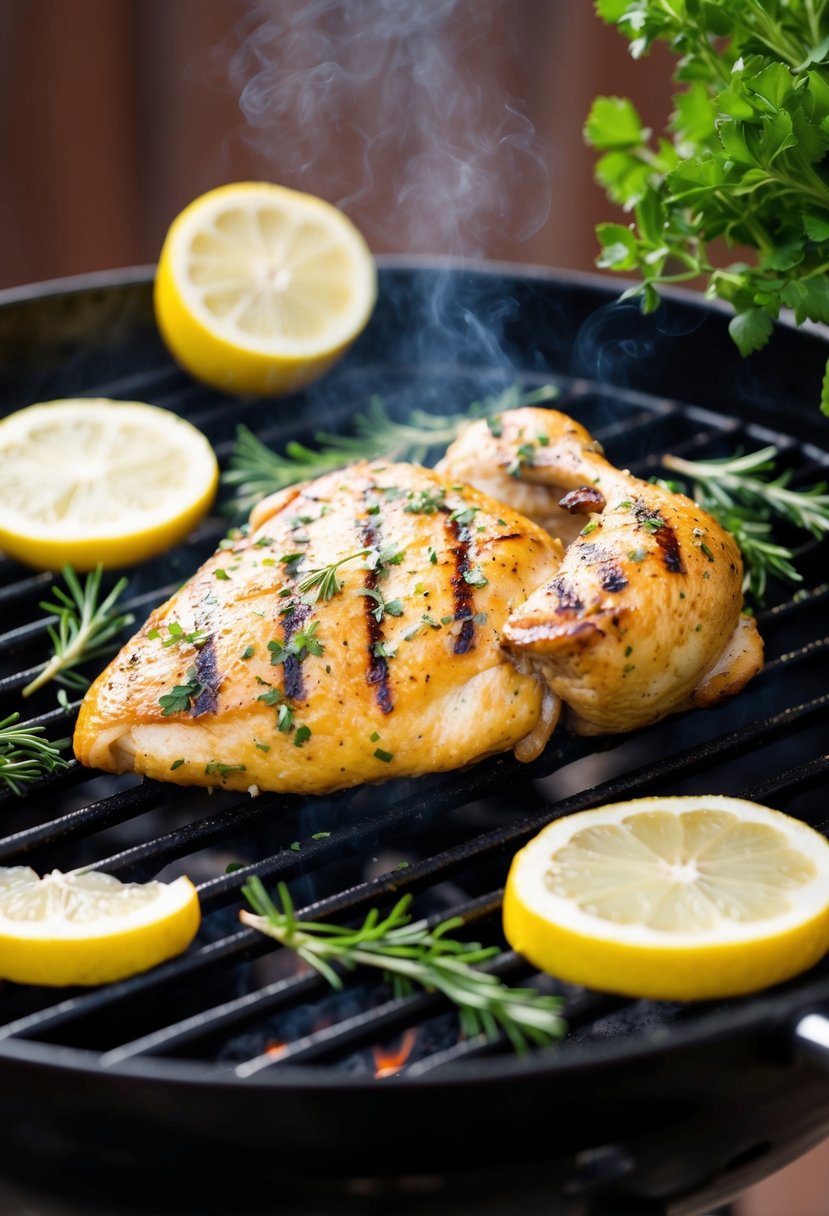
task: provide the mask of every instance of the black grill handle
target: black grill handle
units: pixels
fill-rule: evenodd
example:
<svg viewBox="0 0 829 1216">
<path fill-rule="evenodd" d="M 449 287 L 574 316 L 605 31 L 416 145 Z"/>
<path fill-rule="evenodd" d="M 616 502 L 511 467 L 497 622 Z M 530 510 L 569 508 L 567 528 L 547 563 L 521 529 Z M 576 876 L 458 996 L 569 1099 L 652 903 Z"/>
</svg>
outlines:
<svg viewBox="0 0 829 1216">
<path fill-rule="evenodd" d="M 829 1072 L 829 1017 L 815 1010 L 801 1015 L 794 1027 L 794 1037 L 795 1057 L 813 1066 L 817 1066 L 822 1070 Z"/>
</svg>

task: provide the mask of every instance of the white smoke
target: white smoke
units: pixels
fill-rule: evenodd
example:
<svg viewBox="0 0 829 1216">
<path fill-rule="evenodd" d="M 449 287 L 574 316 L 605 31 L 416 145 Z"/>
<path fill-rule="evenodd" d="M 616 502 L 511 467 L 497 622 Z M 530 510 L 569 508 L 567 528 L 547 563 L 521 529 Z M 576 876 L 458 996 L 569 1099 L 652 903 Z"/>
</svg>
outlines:
<svg viewBox="0 0 829 1216">
<path fill-rule="evenodd" d="M 264 177 L 326 197 L 350 213 L 373 245 L 402 252 L 481 256 L 494 234 L 509 241 L 523 241 L 541 228 L 549 215 L 551 193 L 547 151 L 523 111 L 521 99 L 507 95 L 501 84 L 503 63 L 514 51 L 502 0 L 261 0 L 253 4 L 237 32 L 239 44 L 231 59 L 230 73 Z"/>
</svg>

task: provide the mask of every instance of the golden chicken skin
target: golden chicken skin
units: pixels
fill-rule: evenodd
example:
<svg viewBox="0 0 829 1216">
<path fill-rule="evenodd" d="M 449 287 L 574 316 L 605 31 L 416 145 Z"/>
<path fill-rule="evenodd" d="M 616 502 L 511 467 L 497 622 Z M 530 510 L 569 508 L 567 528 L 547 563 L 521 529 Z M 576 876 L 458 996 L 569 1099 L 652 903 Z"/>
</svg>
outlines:
<svg viewBox="0 0 829 1216">
<path fill-rule="evenodd" d="M 467 480 L 557 531 L 568 545 L 560 568 L 504 624 L 503 643 L 517 661 L 529 661 L 568 708 L 567 726 L 582 734 L 626 732 L 693 705 L 711 705 L 736 692 L 763 667 L 762 643 L 753 618 L 742 615 L 742 560 L 734 538 L 689 498 L 616 469 L 605 459 L 600 446 L 581 425 L 559 411 L 527 408 L 505 413 L 493 423 L 475 422 L 449 449 L 437 469 L 444 477 Z"/>
<path fill-rule="evenodd" d="M 556 722 L 558 702 L 537 673 L 519 671 L 500 643 L 506 620 L 560 566 L 562 544 L 517 512 L 469 487 L 459 487 L 414 464 L 358 464 L 267 498 L 252 511 L 248 533 L 224 544 L 168 602 L 159 607 L 86 693 L 73 743 L 80 763 L 115 772 L 134 771 L 166 782 L 320 794 L 360 783 L 456 768 L 511 748 L 524 760 L 539 754 Z"/>
</svg>

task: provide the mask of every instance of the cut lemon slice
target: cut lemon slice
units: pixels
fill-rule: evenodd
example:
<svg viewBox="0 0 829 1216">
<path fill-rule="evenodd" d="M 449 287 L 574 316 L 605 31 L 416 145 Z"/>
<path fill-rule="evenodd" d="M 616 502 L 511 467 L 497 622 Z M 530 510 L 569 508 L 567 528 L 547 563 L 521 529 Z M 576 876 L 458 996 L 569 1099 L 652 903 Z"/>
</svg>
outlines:
<svg viewBox="0 0 829 1216">
<path fill-rule="evenodd" d="M 41 878 L 29 867 L 0 868 L 0 978 L 22 983 L 55 986 L 102 984 L 136 974 L 182 952 L 194 938 L 200 924 L 200 908 L 196 888 L 185 876 L 169 884 L 151 882 L 143 884 L 123 883 L 111 875 L 96 872 L 50 873 Z"/>
<path fill-rule="evenodd" d="M 29 406 L 0 420 L 0 548 L 24 563 L 42 569 L 59 569 L 68 562 L 81 572 L 93 569 L 99 563 L 108 568 L 135 563 L 167 550 L 184 538 L 211 505 L 218 481 L 218 465 L 212 448 L 200 431 L 168 410 L 142 403 L 92 399 L 67 399 Z"/>
<path fill-rule="evenodd" d="M 155 285 L 155 310 L 158 326 L 173 356 L 196 378 L 230 393 L 279 394 L 301 387 L 325 373 L 363 329 L 376 301 L 376 268 L 362 235 L 340 210 L 318 198 L 266 183 L 246 182 L 219 187 L 197 198 L 174 221 L 162 246 Z"/>
<path fill-rule="evenodd" d="M 513 948 L 541 969 L 573 983 L 630 996 L 663 999 L 716 998 L 750 992 L 786 979 L 816 963 L 829 948 L 829 842 L 808 826 L 777 811 L 727 796 L 654 797 L 602 807 L 554 821 L 516 855 L 509 874 L 504 899 L 504 933 Z"/>
</svg>

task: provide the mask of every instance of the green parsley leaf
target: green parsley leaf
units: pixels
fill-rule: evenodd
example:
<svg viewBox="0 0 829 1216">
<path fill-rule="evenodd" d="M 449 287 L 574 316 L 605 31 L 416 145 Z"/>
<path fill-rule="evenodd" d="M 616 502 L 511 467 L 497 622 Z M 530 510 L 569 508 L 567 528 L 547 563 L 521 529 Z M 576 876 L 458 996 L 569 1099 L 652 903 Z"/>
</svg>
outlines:
<svg viewBox="0 0 829 1216">
<path fill-rule="evenodd" d="M 163 695 L 157 700 L 162 709 L 163 716 L 170 716 L 176 713 L 188 711 L 192 702 L 197 700 L 207 688 L 199 680 L 194 666 L 187 669 L 185 683 L 174 686 L 170 693 Z"/>
</svg>

